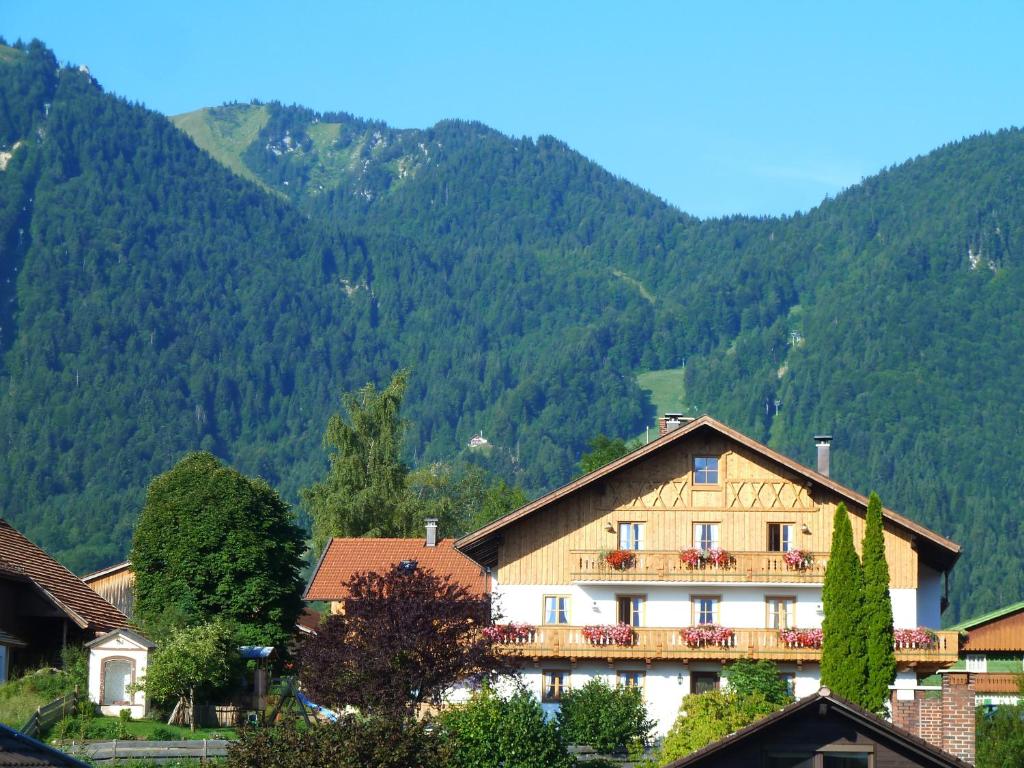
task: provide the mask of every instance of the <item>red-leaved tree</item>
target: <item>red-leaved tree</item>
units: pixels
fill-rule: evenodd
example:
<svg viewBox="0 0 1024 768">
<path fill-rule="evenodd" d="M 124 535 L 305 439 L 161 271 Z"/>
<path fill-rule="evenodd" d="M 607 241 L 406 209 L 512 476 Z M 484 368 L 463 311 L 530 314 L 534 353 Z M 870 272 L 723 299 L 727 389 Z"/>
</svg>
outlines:
<svg viewBox="0 0 1024 768">
<path fill-rule="evenodd" d="M 512 661 L 496 652 L 481 630 L 490 623 L 490 598 L 473 595 L 465 587 L 425 569 L 403 570 L 399 565 L 384 573 L 360 573 L 348 580 L 344 614 L 331 615 L 312 637 L 305 641 L 299 653 L 300 679 L 311 701 L 337 709 L 350 705 L 369 713 L 408 713 L 421 703 L 439 703 L 444 693 L 459 682 L 474 678 L 490 678 L 513 671 Z"/>
</svg>

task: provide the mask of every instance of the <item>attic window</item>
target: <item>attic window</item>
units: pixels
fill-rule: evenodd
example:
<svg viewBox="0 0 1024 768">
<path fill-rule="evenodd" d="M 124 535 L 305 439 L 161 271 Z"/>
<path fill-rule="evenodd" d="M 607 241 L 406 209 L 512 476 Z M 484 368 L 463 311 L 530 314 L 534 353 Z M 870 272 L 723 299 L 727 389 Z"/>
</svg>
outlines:
<svg viewBox="0 0 1024 768">
<path fill-rule="evenodd" d="M 411 574 L 416 570 L 418 563 L 416 560 L 404 560 L 399 563 L 398 568 L 400 572 L 407 574 Z"/>
<path fill-rule="evenodd" d="M 694 458 L 694 484 L 709 485 L 716 485 L 719 481 L 719 475 L 718 470 L 719 461 L 718 457 L 699 456 Z"/>
</svg>

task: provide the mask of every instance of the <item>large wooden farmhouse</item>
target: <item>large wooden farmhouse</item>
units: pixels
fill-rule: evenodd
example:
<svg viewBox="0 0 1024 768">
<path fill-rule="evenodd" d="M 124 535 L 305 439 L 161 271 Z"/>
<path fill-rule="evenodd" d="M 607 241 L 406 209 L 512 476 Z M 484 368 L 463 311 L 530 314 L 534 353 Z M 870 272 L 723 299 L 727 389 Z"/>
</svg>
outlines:
<svg viewBox="0 0 1024 768">
<path fill-rule="evenodd" d="M 456 547 L 492 572 L 492 595 L 503 622 L 529 625 L 509 629 L 506 650 L 521 657 L 526 680 L 545 703 L 556 707 L 562 691 L 596 677 L 641 688 L 663 734 L 675 719 L 683 695 L 719 686 L 722 665 L 741 656 L 775 660 L 799 698 L 818 691 L 823 582 L 836 506 L 845 501 L 859 549 L 864 533 L 866 498 L 827 477 L 828 439 L 819 439 L 819 471 L 811 470 L 705 415 L 693 421 L 673 416 L 662 420 L 663 435 L 627 456 L 558 489 L 457 541 Z M 959 545 L 888 509 L 883 520 L 896 628 L 938 627 L 945 602 L 945 578 L 960 554 Z M 914 686 L 919 678 L 957 660 L 957 632 L 900 632 L 897 685 Z"/>
</svg>

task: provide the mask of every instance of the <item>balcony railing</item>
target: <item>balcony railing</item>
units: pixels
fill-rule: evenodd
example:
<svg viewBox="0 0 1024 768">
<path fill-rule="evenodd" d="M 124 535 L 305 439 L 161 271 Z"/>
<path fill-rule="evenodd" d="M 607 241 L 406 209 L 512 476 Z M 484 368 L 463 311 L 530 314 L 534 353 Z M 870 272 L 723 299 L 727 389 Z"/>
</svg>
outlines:
<svg viewBox="0 0 1024 768">
<path fill-rule="evenodd" d="M 635 628 L 632 645 L 619 645 L 608 642 L 595 644 L 585 637 L 580 626 L 539 626 L 521 641 L 498 646 L 508 653 L 533 658 L 590 658 L 691 660 L 700 659 L 725 661 L 741 658 L 767 659 L 787 661 L 818 661 L 822 650 L 784 643 L 775 629 L 734 629 L 730 639 L 719 644 L 710 644 L 692 647 L 683 640 L 680 628 Z M 943 664 L 955 662 L 958 654 L 958 633 L 954 631 L 938 631 L 933 647 L 899 648 L 895 650 L 897 663 L 910 664 L 930 663 Z"/>
<path fill-rule="evenodd" d="M 812 553 L 813 561 L 805 567 L 794 567 L 786 563 L 782 552 L 730 552 L 731 558 L 727 565 L 717 566 L 706 562 L 693 567 L 680 560 L 680 550 L 635 550 L 633 564 L 626 568 L 616 569 L 609 565 L 600 552 L 592 550 L 572 550 L 571 576 L 575 582 L 603 581 L 620 582 L 662 581 L 677 582 L 754 582 L 777 583 L 823 583 L 828 552 Z"/>
</svg>

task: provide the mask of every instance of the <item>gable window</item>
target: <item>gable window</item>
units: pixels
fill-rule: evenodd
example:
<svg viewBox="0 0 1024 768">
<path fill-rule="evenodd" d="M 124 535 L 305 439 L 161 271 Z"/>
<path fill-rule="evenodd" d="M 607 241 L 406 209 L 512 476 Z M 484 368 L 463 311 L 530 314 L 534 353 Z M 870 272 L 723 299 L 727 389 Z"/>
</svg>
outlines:
<svg viewBox="0 0 1024 768">
<path fill-rule="evenodd" d="M 646 674 L 642 671 L 619 671 L 617 674 L 617 681 L 619 686 L 626 688 L 638 688 L 642 690 Z"/>
<path fill-rule="evenodd" d="M 542 674 L 543 678 L 542 683 L 542 701 L 547 702 L 556 703 L 560 701 L 564 691 L 568 689 L 569 675 L 569 671 L 559 670 L 545 670 Z"/>
<path fill-rule="evenodd" d="M 697 625 L 714 624 L 718 623 L 719 606 L 720 598 L 717 596 L 695 596 L 692 598 L 693 604 L 693 619 L 692 624 Z"/>
<path fill-rule="evenodd" d="M 719 461 L 718 457 L 701 457 L 699 456 L 694 458 L 694 479 L 693 481 L 695 485 L 716 485 L 719 481 Z"/>
<path fill-rule="evenodd" d="M 643 549 L 644 534 L 645 524 L 637 522 L 624 522 L 619 524 L 618 528 L 619 540 L 619 549 L 626 550 L 639 550 Z"/>
<path fill-rule="evenodd" d="M 544 624 L 569 624 L 569 597 L 562 595 L 549 595 L 544 597 Z"/>
<path fill-rule="evenodd" d="M 718 672 L 701 672 L 697 671 L 690 674 L 690 692 L 694 694 L 698 694 L 719 689 L 719 684 L 720 676 Z"/>
<path fill-rule="evenodd" d="M 644 597 L 640 595 L 621 595 L 616 597 L 617 603 L 617 621 L 633 627 L 637 627 L 641 626 L 641 621 Z"/>
<path fill-rule="evenodd" d="M 770 629 L 788 629 L 795 625 L 795 598 L 789 597 L 770 596 L 765 598 L 766 606 L 766 627 Z"/>
<path fill-rule="evenodd" d="M 693 537 L 694 547 L 704 550 L 720 547 L 719 531 L 720 527 L 718 523 L 695 523 Z"/>
<path fill-rule="evenodd" d="M 787 523 L 768 523 L 768 543 L 767 550 L 770 552 L 788 552 L 795 548 L 795 525 Z"/>
<path fill-rule="evenodd" d="M 969 672 L 983 673 L 987 672 L 987 658 L 985 654 L 966 654 L 966 670 Z"/>
</svg>

